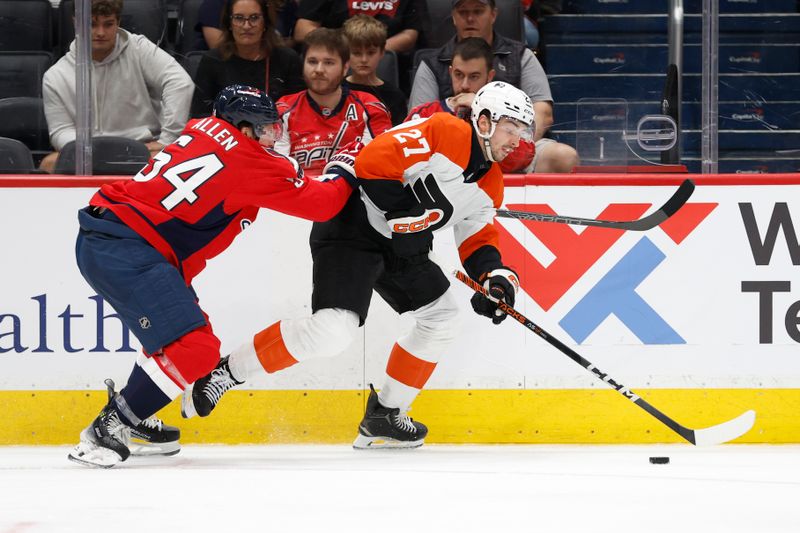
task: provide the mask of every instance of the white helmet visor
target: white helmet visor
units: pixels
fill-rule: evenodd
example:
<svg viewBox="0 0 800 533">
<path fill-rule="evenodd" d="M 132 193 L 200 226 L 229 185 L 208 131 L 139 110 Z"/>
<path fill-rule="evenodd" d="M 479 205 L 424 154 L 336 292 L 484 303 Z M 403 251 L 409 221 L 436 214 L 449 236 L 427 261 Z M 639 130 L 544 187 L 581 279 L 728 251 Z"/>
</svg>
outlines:
<svg viewBox="0 0 800 533">
<path fill-rule="evenodd" d="M 496 128 L 512 136 L 516 136 L 525 141 L 532 142 L 534 135 L 534 126 L 525 124 L 510 117 L 502 116 L 498 122 Z"/>
</svg>

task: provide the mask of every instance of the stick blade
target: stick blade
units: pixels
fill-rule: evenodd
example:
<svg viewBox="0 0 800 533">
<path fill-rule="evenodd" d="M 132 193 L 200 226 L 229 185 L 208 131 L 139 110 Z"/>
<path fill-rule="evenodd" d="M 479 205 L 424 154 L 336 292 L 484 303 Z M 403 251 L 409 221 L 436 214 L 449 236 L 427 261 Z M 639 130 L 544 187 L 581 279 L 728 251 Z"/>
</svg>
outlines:
<svg viewBox="0 0 800 533">
<path fill-rule="evenodd" d="M 672 216 L 683 207 L 692 195 L 695 189 L 695 183 L 691 180 L 686 178 L 672 196 L 659 209 L 647 216 L 638 220 L 627 222 L 617 222 L 613 227 L 637 231 L 647 231 L 657 226 Z"/>
<path fill-rule="evenodd" d="M 707 446 L 719 444 L 733 440 L 747 433 L 753 426 L 756 418 L 756 414 L 754 410 L 748 410 L 732 420 L 704 429 L 694 430 L 694 444 L 697 446 Z"/>
<path fill-rule="evenodd" d="M 647 231 L 657 226 L 668 219 L 684 206 L 693 193 L 696 185 L 689 179 L 685 179 L 667 202 L 655 211 L 641 219 L 628 221 L 617 221 L 598 219 L 594 219 L 521 211 L 497 209 L 496 216 L 521 220 L 526 220 L 574 225 L 589 226 L 635 231 Z"/>
<path fill-rule="evenodd" d="M 678 189 L 668 201 L 660 209 L 666 216 L 668 218 L 675 214 L 688 200 L 692 195 L 695 189 L 695 185 L 693 181 L 689 179 L 685 179 L 681 184 Z"/>
</svg>

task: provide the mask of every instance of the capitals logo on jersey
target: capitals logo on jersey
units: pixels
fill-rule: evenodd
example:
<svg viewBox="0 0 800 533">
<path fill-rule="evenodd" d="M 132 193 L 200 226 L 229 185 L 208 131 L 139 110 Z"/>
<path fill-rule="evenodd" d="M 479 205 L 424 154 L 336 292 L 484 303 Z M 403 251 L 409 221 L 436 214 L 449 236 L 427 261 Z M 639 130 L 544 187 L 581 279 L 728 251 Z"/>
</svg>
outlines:
<svg viewBox="0 0 800 533">
<path fill-rule="evenodd" d="M 391 128 L 391 120 L 388 110 L 378 98 L 368 93 L 350 90 L 343 86 L 342 98 L 334 109 L 323 109 L 304 91 L 283 97 L 276 103 L 284 124 L 284 136 L 275 148 L 296 160 L 303 169 L 321 171 L 330 157 L 343 147 L 357 141 L 367 144 L 376 136 Z"/>
</svg>

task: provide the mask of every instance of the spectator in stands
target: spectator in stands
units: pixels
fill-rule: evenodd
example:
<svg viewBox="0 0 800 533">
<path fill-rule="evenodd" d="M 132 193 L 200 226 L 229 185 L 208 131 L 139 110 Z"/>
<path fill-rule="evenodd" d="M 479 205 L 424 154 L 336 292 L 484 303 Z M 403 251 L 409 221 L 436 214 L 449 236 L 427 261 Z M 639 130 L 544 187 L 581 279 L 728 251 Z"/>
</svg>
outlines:
<svg viewBox="0 0 800 533">
<path fill-rule="evenodd" d="M 539 45 L 540 36 L 537 24 L 531 17 L 530 14 L 534 7 L 534 0 L 520 0 L 523 8 L 523 19 L 525 44 L 532 50 L 536 50 Z"/>
<path fill-rule="evenodd" d="M 222 38 L 221 19 L 223 10 L 228 1 L 226 0 L 203 0 L 198 12 L 198 20 L 196 29 L 199 28 L 202 38 L 195 44 L 195 50 L 200 50 L 215 49 L 220 45 Z"/>
<path fill-rule="evenodd" d="M 442 47 L 423 54 L 414 78 L 408 106 L 413 108 L 423 103 L 435 101 L 454 95 L 449 71 L 456 43 L 467 37 L 480 37 L 491 45 L 494 55 L 494 81 L 505 81 L 523 90 L 533 101 L 536 124 L 535 140 L 537 144 L 536 149 L 535 167 L 529 171 L 542 172 L 570 172 L 578 162 L 578 155 L 572 147 L 543 137 L 553 122 L 553 103 L 548 81 L 543 69 L 534 55 L 523 43 L 507 38 L 495 32 L 493 26 L 498 13 L 494 0 L 452 0 L 454 25 L 457 35 Z"/>
<path fill-rule="evenodd" d="M 399 88 L 388 82 L 379 78 L 377 72 L 378 65 L 385 54 L 385 45 L 387 37 L 387 31 L 385 25 L 376 19 L 360 14 L 352 17 L 344 23 L 343 30 L 350 46 L 350 75 L 345 79 L 352 90 L 368 92 L 378 97 L 386 106 L 390 112 L 393 125 L 401 123 L 406 115 L 407 104 L 406 97 Z"/>
<path fill-rule="evenodd" d="M 437 112 L 444 112 L 452 114 L 469 121 L 474 98 L 479 89 L 494 79 L 495 72 L 492 66 L 494 56 L 491 47 L 484 39 L 477 37 L 467 37 L 457 43 L 454 49 L 452 63 L 449 70 L 454 96 L 439 100 L 422 104 L 409 111 L 405 121 L 428 117 Z M 527 172 L 534 166 L 535 146 L 533 142 L 521 138 L 518 147 L 498 164 L 504 173 Z"/>
<path fill-rule="evenodd" d="M 299 43 L 303 42 L 309 32 L 319 27 L 336 28 L 342 27 L 346 19 L 357 14 L 364 14 L 375 18 L 386 24 L 388 37 L 385 48 L 397 53 L 410 52 L 415 48 L 419 35 L 423 28 L 427 14 L 427 9 L 423 0 L 366 1 L 356 0 L 300 0 L 297 15 L 298 19 L 294 31 L 294 40 Z"/>
<path fill-rule="evenodd" d="M 303 73 L 308 89 L 282 98 L 276 103 L 284 124 L 283 137 L 275 146 L 276 150 L 292 157 L 306 170 L 321 170 L 331 155 L 341 148 L 358 141 L 367 144 L 373 138 L 391 127 L 390 115 L 383 103 L 372 94 L 351 89 L 342 83 L 348 70 L 350 53 L 349 45 L 341 30 L 320 28 L 306 35 Z"/>
<path fill-rule="evenodd" d="M 268 9 L 268 0 L 232 0 L 225 4 L 223 11 L 222 39 L 218 48 L 208 52 L 201 58 L 195 77 L 196 86 L 190 114 L 195 118 L 209 116 L 214 98 L 221 90 L 229 85 L 240 84 L 259 88 L 275 100 L 282 96 L 302 90 L 305 86 L 302 79 L 302 63 L 298 54 L 292 49 L 282 46 L 280 37 L 274 30 L 273 15 Z"/>
<path fill-rule="evenodd" d="M 299 0 L 284 0 L 278 11 L 278 16 L 276 24 L 277 30 L 282 37 L 284 41 L 285 46 L 294 47 L 298 44 L 294 40 L 293 34 L 295 25 L 297 21 L 297 16 Z"/>
<path fill-rule="evenodd" d="M 198 22 L 194 29 L 198 34 L 198 39 L 193 48 L 199 51 L 218 48 L 222 42 L 224 25 L 223 16 L 223 11 L 230 0 L 203 0 L 198 13 Z M 271 20 L 275 22 L 274 27 L 278 34 L 282 36 L 286 46 L 292 46 L 290 36 L 296 22 L 297 0 L 278 1 L 268 2 L 268 12 Z M 193 29 L 189 28 L 183 31 L 190 31 Z"/>
<path fill-rule="evenodd" d="M 154 155 L 177 138 L 187 121 L 193 92 L 193 83 L 186 71 L 167 53 L 143 36 L 130 33 L 119 26 L 123 4 L 122 0 L 91 0 L 92 69 L 93 136 L 121 136 L 144 142 Z M 67 53 L 58 62 L 45 72 L 43 79 L 43 101 L 52 146 L 58 151 L 45 156 L 41 164 L 41 169 L 52 172 L 60 150 L 68 143 L 76 138 L 76 102 L 75 79 L 76 44 L 73 40 Z"/>
</svg>

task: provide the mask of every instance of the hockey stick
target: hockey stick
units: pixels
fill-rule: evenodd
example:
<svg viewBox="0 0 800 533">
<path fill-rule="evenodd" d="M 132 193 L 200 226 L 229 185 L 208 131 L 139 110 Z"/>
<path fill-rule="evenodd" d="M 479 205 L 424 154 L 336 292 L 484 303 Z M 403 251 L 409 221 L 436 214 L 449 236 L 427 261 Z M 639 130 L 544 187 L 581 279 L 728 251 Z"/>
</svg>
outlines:
<svg viewBox="0 0 800 533">
<path fill-rule="evenodd" d="M 690 429 L 680 424 L 650 404 L 627 387 L 618 382 L 573 350 L 551 335 L 511 306 L 499 301 L 499 309 L 520 323 L 563 353 L 628 399 L 664 424 L 691 444 L 698 446 L 720 444 L 742 436 L 751 429 L 755 421 L 755 411 L 749 410 L 733 419 L 711 427 L 700 429 Z M 488 297 L 487 289 L 458 269 L 451 269 L 443 265 L 431 254 L 431 259 L 457 279 L 475 291 Z"/>
<path fill-rule="evenodd" d="M 500 217 L 575 225 L 601 227 L 637 231 L 645 231 L 653 228 L 666 220 L 678 211 L 687 201 L 693 193 L 695 186 L 691 180 L 686 179 L 664 205 L 654 212 L 640 219 L 631 221 L 615 221 L 583 218 L 532 212 L 498 209 L 496 214 Z"/>
</svg>

